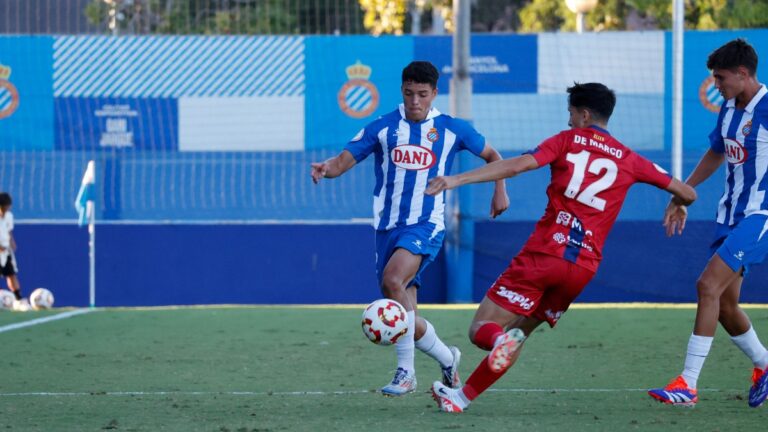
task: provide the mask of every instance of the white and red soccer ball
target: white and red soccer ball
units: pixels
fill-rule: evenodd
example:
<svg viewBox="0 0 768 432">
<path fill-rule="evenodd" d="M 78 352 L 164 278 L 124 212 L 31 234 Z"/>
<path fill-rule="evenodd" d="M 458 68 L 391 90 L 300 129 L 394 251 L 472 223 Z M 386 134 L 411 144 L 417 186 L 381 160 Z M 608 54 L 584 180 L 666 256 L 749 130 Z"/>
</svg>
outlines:
<svg viewBox="0 0 768 432">
<path fill-rule="evenodd" d="M 365 308 L 362 318 L 362 330 L 366 337 L 372 342 L 379 345 L 391 345 L 396 343 L 398 339 L 406 333 L 408 329 L 407 315 L 404 307 L 399 303 L 390 299 L 380 299 L 373 302 Z"/>
<path fill-rule="evenodd" d="M 54 302 L 54 297 L 51 291 L 45 288 L 37 288 L 30 294 L 29 301 L 31 308 L 37 310 L 45 309 L 49 309 L 53 306 Z"/>
</svg>

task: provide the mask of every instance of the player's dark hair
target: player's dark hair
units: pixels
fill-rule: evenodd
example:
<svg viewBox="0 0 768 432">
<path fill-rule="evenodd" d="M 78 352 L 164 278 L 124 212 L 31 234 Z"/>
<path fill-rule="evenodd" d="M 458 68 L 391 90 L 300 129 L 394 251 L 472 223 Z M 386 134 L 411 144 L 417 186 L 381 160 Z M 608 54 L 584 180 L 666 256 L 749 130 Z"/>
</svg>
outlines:
<svg viewBox="0 0 768 432">
<path fill-rule="evenodd" d="M 592 112 L 592 116 L 597 120 L 607 122 L 612 114 L 616 103 L 616 97 L 613 91 L 601 83 L 587 83 L 583 84 L 575 83 L 572 87 L 567 88 L 569 106 L 587 109 Z"/>
<path fill-rule="evenodd" d="M 12 203 L 12 199 L 10 195 L 10 194 L 3 192 L 1 193 L 0 194 L 0 207 L 10 206 Z"/>
<path fill-rule="evenodd" d="M 435 66 L 429 62 L 425 61 L 413 61 L 404 68 L 402 72 L 402 83 L 410 82 L 426 84 L 430 84 L 433 89 L 437 87 L 437 82 L 439 77 L 439 73 Z"/>
<path fill-rule="evenodd" d="M 712 52 L 707 59 L 707 68 L 711 70 L 718 69 L 734 70 L 740 66 L 744 66 L 749 71 L 750 76 L 754 76 L 757 70 L 758 61 L 758 57 L 753 47 L 742 38 L 738 38 L 729 42 Z"/>
</svg>

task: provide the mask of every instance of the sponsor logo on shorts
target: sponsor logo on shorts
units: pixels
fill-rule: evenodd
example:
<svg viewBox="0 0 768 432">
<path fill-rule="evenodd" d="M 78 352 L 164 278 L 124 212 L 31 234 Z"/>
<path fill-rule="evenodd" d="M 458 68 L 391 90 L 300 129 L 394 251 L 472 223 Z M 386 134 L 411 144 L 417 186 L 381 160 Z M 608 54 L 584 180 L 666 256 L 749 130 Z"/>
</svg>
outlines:
<svg viewBox="0 0 768 432">
<path fill-rule="evenodd" d="M 412 242 L 413 245 L 420 249 L 422 248 L 422 244 L 421 240 L 416 240 Z"/>
<path fill-rule="evenodd" d="M 558 232 L 553 235 L 553 240 L 559 244 L 563 244 L 567 241 L 566 236 L 562 233 Z"/>
<path fill-rule="evenodd" d="M 500 296 L 508 299 L 509 303 L 514 304 L 519 304 L 522 308 L 526 310 L 530 310 L 534 306 L 535 302 L 524 296 L 514 291 L 509 290 L 503 286 L 499 286 L 497 293 Z"/>
<path fill-rule="evenodd" d="M 738 251 L 735 255 L 734 253 L 734 257 L 739 260 L 742 260 L 745 254 L 745 252 L 743 251 Z"/>
</svg>

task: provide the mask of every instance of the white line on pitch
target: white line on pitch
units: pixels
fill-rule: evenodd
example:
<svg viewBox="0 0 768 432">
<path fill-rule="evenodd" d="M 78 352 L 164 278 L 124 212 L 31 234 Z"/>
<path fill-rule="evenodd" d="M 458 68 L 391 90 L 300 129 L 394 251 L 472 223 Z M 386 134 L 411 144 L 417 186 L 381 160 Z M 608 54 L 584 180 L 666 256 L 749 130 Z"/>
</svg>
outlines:
<svg viewBox="0 0 768 432">
<path fill-rule="evenodd" d="M 96 309 L 78 309 L 54 315 L 17 323 L 0 326 L 0 333 L 45 323 L 62 319 L 64 319 L 94 311 Z"/>
<path fill-rule="evenodd" d="M 350 395 L 378 393 L 378 390 L 354 390 L 350 391 L 309 391 L 275 392 L 235 391 L 125 391 L 99 392 L 15 392 L 0 393 L 0 397 L 71 397 L 94 396 L 214 396 L 218 395 L 241 396 L 321 396 Z M 505 389 L 489 389 L 488 392 L 509 393 L 596 393 L 619 392 L 644 392 L 648 389 L 632 388 L 611 389 L 589 388 L 515 388 Z M 740 392 L 744 389 L 700 389 L 707 392 Z"/>
</svg>

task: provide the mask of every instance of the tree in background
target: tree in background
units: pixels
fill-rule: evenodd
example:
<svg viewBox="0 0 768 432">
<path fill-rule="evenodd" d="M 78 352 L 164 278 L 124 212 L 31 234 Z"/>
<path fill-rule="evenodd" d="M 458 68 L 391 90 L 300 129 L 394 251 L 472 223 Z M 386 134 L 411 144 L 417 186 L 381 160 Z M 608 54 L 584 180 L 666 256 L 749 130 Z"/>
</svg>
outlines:
<svg viewBox="0 0 768 432">
<path fill-rule="evenodd" d="M 372 34 L 377 36 L 383 33 L 401 35 L 403 32 L 404 23 L 406 16 L 406 0 L 359 0 L 360 5 L 365 13 L 363 22 L 365 28 L 369 30 Z"/>
<path fill-rule="evenodd" d="M 601 0 L 595 9 L 586 15 L 587 26 L 591 31 L 638 29 L 670 29 L 672 25 L 672 0 Z M 704 30 L 750 28 L 768 27 L 768 0 L 685 0 L 685 15 L 686 28 Z M 575 15 L 566 8 L 563 0 L 532 0 L 520 10 L 520 25 L 518 30 L 522 32 L 561 31 L 571 31 L 575 29 Z"/>
<path fill-rule="evenodd" d="M 89 22 L 110 33 L 110 23 L 114 23 L 118 34 L 352 34 L 358 33 L 385 34 L 422 33 L 442 34 L 443 30 L 452 31 L 452 0 L 152 0 L 92 0 L 84 10 Z M 564 0 L 470 0 L 472 7 L 472 32 L 517 32 L 574 31 L 577 17 L 566 7 Z M 671 29 L 672 0 L 600 0 L 598 6 L 586 16 L 587 29 L 591 31 L 614 30 Z M 768 27 L 768 0 L 685 0 L 686 28 L 703 30 Z"/>
<path fill-rule="evenodd" d="M 310 34 L 363 33 L 361 9 L 356 0 L 315 0 L 311 1 L 295 0 L 91 0 L 84 11 L 88 21 L 111 33 L 110 22 L 117 24 L 117 34 Z"/>
</svg>

